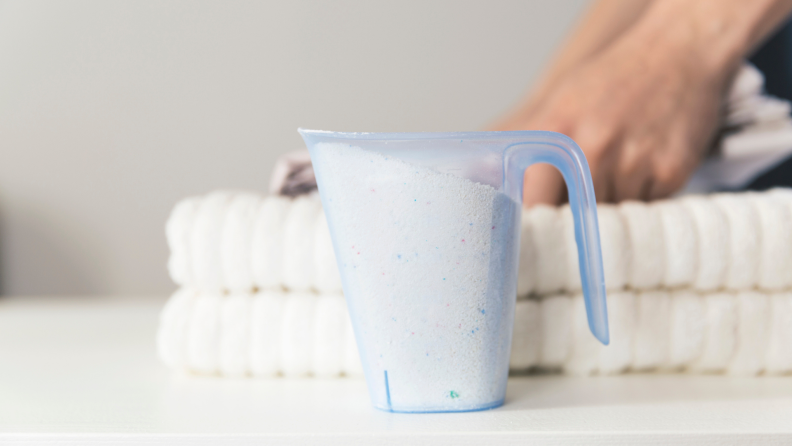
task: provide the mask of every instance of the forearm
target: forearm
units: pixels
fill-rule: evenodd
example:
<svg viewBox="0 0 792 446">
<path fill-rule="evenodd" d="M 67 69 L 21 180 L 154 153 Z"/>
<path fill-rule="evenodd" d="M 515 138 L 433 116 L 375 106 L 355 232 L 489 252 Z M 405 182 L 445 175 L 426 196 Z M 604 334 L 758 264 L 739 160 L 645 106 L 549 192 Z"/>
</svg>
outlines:
<svg viewBox="0 0 792 446">
<path fill-rule="evenodd" d="M 567 38 L 552 60 L 550 64 L 532 90 L 532 95 L 536 101 L 541 93 L 550 89 L 552 84 L 559 79 L 566 73 L 606 47 L 619 37 L 622 33 L 633 25 L 654 0 L 598 0 L 592 4 L 576 27 L 574 32 Z"/>
<path fill-rule="evenodd" d="M 635 25 L 624 37 L 633 42 L 625 43 L 641 46 L 661 61 L 666 55 L 678 58 L 685 58 L 705 72 L 715 77 L 728 78 L 744 58 L 783 22 L 792 10 L 792 0 L 665 0 L 653 2 Z"/>
</svg>

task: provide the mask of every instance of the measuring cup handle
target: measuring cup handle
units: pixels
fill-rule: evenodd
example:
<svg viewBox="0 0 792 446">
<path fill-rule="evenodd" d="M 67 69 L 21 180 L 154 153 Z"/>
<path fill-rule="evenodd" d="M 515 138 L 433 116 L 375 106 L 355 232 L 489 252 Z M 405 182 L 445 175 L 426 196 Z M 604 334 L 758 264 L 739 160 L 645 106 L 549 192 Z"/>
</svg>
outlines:
<svg viewBox="0 0 792 446">
<path fill-rule="evenodd" d="M 585 155 L 574 141 L 564 135 L 552 132 L 532 132 L 531 142 L 511 144 L 504 150 L 505 188 L 508 195 L 522 202 L 523 181 L 525 169 L 535 163 L 547 163 L 556 167 L 562 174 L 567 186 L 569 202 L 573 214 L 581 280 L 589 327 L 594 336 L 606 346 L 609 342 L 609 336 L 605 285 L 595 197 L 590 171 Z"/>
</svg>

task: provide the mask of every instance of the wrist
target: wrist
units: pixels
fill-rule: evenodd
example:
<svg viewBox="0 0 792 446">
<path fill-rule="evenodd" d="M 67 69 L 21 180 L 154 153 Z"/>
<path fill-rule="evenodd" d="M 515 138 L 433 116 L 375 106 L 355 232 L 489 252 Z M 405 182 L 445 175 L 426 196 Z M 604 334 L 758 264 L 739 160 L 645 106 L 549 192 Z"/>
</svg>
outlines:
<svg viewBox="0 0 792 446">
<path fill-rule="evenodd" d="M 631 37 L 643 44 L 648 53 L 664 62 L 668 61 L 688 64 L 698 70 L 701 75 L 713 78 L 727 78 L 737 68 L 756 40 L 756 30 L 764 14 L 768 12 L 773 2 L 769 0 L 757 0 L 749 2 L 728 0 L 664 0 L 654 2 L 651 8 L 635 26 Z"/>
</svg>

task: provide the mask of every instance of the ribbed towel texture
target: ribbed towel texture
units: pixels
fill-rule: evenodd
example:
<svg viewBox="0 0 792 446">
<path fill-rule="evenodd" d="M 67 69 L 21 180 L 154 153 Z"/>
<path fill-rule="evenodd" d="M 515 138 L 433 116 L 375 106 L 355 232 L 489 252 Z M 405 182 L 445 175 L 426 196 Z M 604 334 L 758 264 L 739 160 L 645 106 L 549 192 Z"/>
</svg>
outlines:
<svg viewBox="0 0 792 446">
<path fill-rule="evenodd" d="M 665 371 L 744 375 L 792 373 L 792 200 L 792 190 L 778 189 L 763 193 L 740 193 L 691 196 L 651 203 L 627 202 L 620 205 L 598 205 L 612 344 L 606 347 L 598 344 L 589 331 L 583 303 L 570 208 L 541 206 L 525 211 L 522 220 L 518 292 L 511 360 L 511 371 L 557 370 L 576 375 L 613 374 L 634 371 Z M 313 194 L 290 198 L 243 193 L 217 192 L 187 199 L 176 205 L 165 227 L 171 254 L 168 265 L 171 276 L 180 287 L 163 309 L 157 341 L 160 358 L 170 367 L 195 373 L 228 376 L 360 376 L 362 371 L 334 257 L 329 228 L 318 198 Z"/>
<path fill-rule="evenodd" d="M 704 293 L 681 291 L 612 292 L 608 297 L 612 344 L 606 347 L 599 344 L 589 332 L 581 294 L 559 294 L 517 301 L 510 367 L 515 372 L 537 369 L 559 370 L 576 375 L 611 374 L 638 371 L 725 373 L 742 376 L 792 373 L 792 292 L 765 293 L 750 291 L 731 293 L 716 292 Z M 318 377 L 363 376 L 344 298 L 339 294 L 271 291 L 225 295 L 209 294 L 183 288 L 173 295 L 162 312 L 157 340 L 159 356 L 171 368 L 203 374 L 219 374 L 224 376 L 295 377 L 314 376 Z"/>
<path fill-rule="evenodd" d="M 606 285 L 609 291 L 691 288 L 700 291 L 756 289 L 770 291 L 789 289 L 792 283 L 792 190 L 777 189 L 766 193 L 741 193 L 692 196 L 650 203 L 626 202 L 616 206 L 600 204 L 598 210 Z M 318 198 L 314 195 L 291 199 L 278 196 L 263 197 L 248 193 L 215 192 L 202 197 L 191 197 L 177 204 L 165 226 L 171 254 L 168 264 L 171 277 L 179 285 L 210 293 L 245 292 L 283 287 L 291 291 L 341 292 L 341 282 L 335 262 L 329 229 Z M 557 207 L 539 206 L 523 212 L 517 295 L 521 298 L 563 292 L 576 293 L 581 288 L 571 213 L 568 206 Z"/>
</svg>

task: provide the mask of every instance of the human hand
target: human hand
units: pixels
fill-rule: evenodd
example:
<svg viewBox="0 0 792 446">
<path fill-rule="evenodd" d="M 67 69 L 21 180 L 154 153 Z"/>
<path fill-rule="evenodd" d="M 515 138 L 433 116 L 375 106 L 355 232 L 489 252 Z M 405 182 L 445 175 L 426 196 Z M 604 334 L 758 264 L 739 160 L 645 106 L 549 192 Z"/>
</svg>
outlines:
<svg viewBox="0 0 792 446">
<path fill-rule="evenodd" d="M 613 202 L 629 199 L 649 200 L 668 196 L 684 185 L 710 146 L 717 129 L 724 91 L 732 71 L 712 62 L 686 39 L 696 37 L 682 33 L 672 33 L 672 39 L 665 39 L 661 29 L 653 33 L 640 31 L 629 32 L 561 78 L 556 80 L 528 104 L 497 126 L 497 130 L 548 130 L 565 134 L 577 142 L 587 157 L 598 201 Z M 563 179 L 551 166 L 541 165 L 530 168 L 525 175 L 524 202 L 526 206 L 538 203 L 557 204 L 563 197 Z"/>
</svg>

